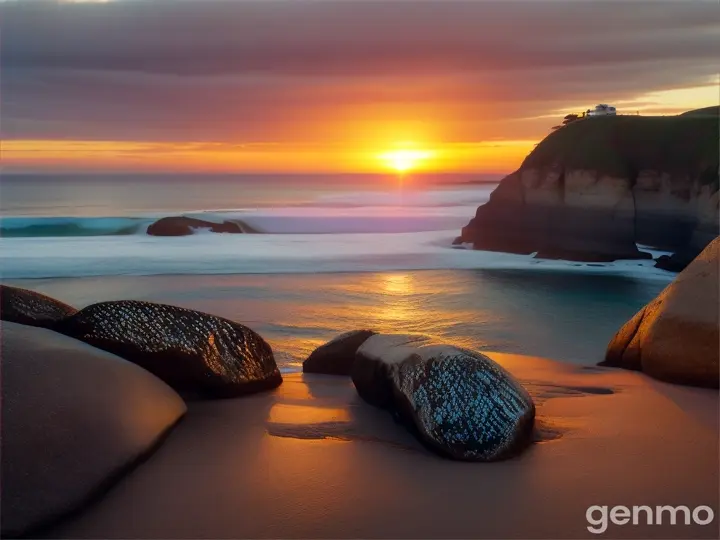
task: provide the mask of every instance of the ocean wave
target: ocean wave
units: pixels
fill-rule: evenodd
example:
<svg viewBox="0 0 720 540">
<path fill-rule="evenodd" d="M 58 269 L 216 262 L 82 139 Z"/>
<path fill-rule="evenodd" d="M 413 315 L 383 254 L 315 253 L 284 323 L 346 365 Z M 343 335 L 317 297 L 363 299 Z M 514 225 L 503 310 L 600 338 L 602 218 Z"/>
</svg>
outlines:
<svg viewBox="0 0 720 540">
<path fill-rule="evenodd" d="M 0 236 L 13 238 L 44 237 L 110 236 L 121 236 L 145 233 L 148 225 L 153 222 L 154 218 L 126 217 L 94 217 L 90 218 L 76 217 L 9 217 L 0 219 Z"/>
<path fill-rule="evenodd" d="M 675 275 L 653 267 L 653 260 L 619 261 L 612 263 L 583 263 L 535 259 L 531 256 L 460 249 L 452 249 L 451 244 L 456 230 L 423 232 L 376 234 L 371 233 L 318 235 L 314 234 L 233 235 L 223 234 L 209 234 L 168 238 L 145 236 L 81 237 L 59 239 L 47 238 L 4 238 L 0 240 L 0 266 L 3 279 L 98 276 L 113 275 L 222 274 L 326 273 L 331 272 L 370 272 L 400 270 L 446 269 L 522 269 L 530 271 L 563 271 L 587 273 L 606 273 L 670 281 Z"/>
<path fill-rule="evenodd" d="M 8 238 L 110 236 L 145 235 L 149 226 L 162 217 L 185 216 L 212 222 L 234 221 L 244 225 L 246 229 L 268 234 L 324 234 L 417 232 L 454 229 L 459 230 L 474 212 L 474 207 L 388 207 L 364 208 L 326 208 L 321 211 L 316 208 L 300 208 L 296 207 L 250 210 L 207 211 L 149 216 L 101 217 L 8 217 L 0 218 L 0 236 Z"/>
</svg>

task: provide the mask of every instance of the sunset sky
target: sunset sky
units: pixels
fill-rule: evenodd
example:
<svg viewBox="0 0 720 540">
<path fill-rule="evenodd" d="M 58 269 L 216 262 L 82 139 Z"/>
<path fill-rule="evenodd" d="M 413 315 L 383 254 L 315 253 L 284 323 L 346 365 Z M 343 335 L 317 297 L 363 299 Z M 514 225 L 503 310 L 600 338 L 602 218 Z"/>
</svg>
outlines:
<svg viewBox="0 0 720 540">
<path fill-rule="evenodd" d="M 2 164 L 4 171 L 102 170 L 107 171 L 369 172 L 388 170 L 398 150 L 410 153 L 422 171 L 505 173 L 517 167 L 529 150 L 566 114 L 609 102 L 626 114 L 673 114 L 692 108 L 719 104 L 720 8 L 717 1 L 640 2 L 570 1 L 557 2 L 411 1 L 308 1 L 119 0 L 106 2 L 6 0 L 0 3 L 2 46 L 1 106 Z"/>
</svg>

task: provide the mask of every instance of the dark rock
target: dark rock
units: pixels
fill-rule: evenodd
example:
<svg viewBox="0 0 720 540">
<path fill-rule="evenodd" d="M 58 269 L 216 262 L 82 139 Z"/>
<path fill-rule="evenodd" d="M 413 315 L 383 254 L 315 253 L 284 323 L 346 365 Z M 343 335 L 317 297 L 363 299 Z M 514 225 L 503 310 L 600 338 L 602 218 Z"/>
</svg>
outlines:
<svg viewBox="0 0 720 540">
<path fill-rule="evenodd" d="M 360 396 L 369 403 L 380 408 L 390 409 L 394 407 L 392 376 L 392 366 L 405 360 L 418 347 L 429 342 L 425 336 L 417 335 L 390 334 L 385 335 L 380 334 L 367 339 L 357 351 L 351 374 L 353 383 Z"/>
<path fill-rule="evenodd" d="M 339 335 L 332 340 L 314 350 L 303 363 L 303 372 L 351 376 L 352 367 L 357 349 L 370 337 L 377 333 L 369 330 L 355 330 Z"/>
<path fill-rule="evenodd" d="M 63 321 L 56 327 L 58 331 L 115 354 L 139 365 L 159 377 L 186 397 L 220 398 L 237 396 L 274 388 L 283 382 L 271 348 L 257 333 L 238 323 L 211 315 L 179 307 L 138 301 L 101 302 L 87 307 Z"/>
<path fill-rule="evenodd" d="M 655 267 L 673 272 L 681 272 L 693 259 L 688 260 L 688 257 L 682 255 L 682 254 L 662 255 L 655 260 Z"/>
<path fill-rule="evenodd" d="M 2 536 L 14 538 L 32 532 L 84 507 L 93 499 L 101 495 L 126 473 L 154 450 L 186 411 L 185 403 L 172 389 L 148 372 L 129 362 L 76 340 L 48 330 L 4 322 L 2 326 L 2 496 L 1 500 Z"/>
<path fill-rule="evenodd" d="M 59 321 L 77 312 L 76 308 L 37 292 L 5 285 L 0 285 L 0 319 L 25 325 L 50 328 Z"/>
<path fill-rule="evenodd" d="M 147 235 L 160 236 L 183 236 L 193 234 L 195 229 L 205 229 L 215 233 L 232 233 L 236 234 L 245 233 L 256 233 L 258 231 L 239 221 L 225 221 L 218 223 L 182 216 L 168 217 L 162 218 L 149 226 L 147 230 Z"/>
<path fill-rule="evenodd" d="M 492 193 L 488 203 L 479 207 L 474 218 L 462 229 L 460 238 L 462 242 L 472 243 L 475 249 L 523 254 L 529 254 L 537 251 L 539 242 L 537 236 L 538 226 L 543 220 L 543 216 L 529 211 L 524 202 L 522 186 L 519 173 L 514 173 L 505 178 Z"/>
<path fill-rule="evenodd" d="M 683 268 L 719 234 L 718 117 L 690 115 L 664 118 L 619 116 L 572 123 L 546 137 L 525 159 L 519 170 L 503 179 L 486 204 L 478 208 L 476 215 L 462 230 L 461 241 L 473 243 L 475 249 L 527 254 L 537 252 L 537 257 L 600 262 L 648 257 L 637 249 L 636 243 L 676 252 L 674 267 Z"/>
<path fill-rule="evenodd" d="M 446 345 L 433 345 L 416 336 L 377 335 L 368 339 L 358 350 L 351 377 L 360 396 L 371 404 L 388 410 L 401 419 L 426 447 L 445 457 L 470 461 L 496 461 L 515 456 L 531 442 L 534 423 L 535 409 L 532 399 L 522 386 L 500 366 L 482 354 Z"/>
</svg>

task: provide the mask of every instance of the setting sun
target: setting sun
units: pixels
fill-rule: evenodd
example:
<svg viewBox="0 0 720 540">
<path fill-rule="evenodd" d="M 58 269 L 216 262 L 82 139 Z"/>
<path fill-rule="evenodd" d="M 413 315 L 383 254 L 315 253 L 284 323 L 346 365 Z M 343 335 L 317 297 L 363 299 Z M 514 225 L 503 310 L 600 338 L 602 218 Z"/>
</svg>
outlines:
<svg viewBox="0 0 720 540">
<path fill-rule="evenodd" d="M 410 150 L 397 150 L 383 154 L 382 154 L 381 158 L 392 168 L 401 173 L 408 171 L 417 167 L 418 162 L 426 159 L 431 156 L 431 153 L 426 151 Z"/>
</svg>

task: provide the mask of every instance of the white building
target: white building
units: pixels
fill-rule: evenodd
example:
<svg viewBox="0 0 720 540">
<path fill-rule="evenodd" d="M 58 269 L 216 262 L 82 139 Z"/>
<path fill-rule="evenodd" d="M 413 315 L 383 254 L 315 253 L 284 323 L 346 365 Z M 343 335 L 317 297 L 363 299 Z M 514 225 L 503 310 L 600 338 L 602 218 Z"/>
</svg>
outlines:
<svg viewBox="0 0 720 540">
<path fill-rule="evenodd" d="M 594 110 L 588 110 L 587 113 L 588 116 L 599 116 L 616 115 L 616 108 L 612 106 L 605 104 L 597 104 Z"/>
</svg>

